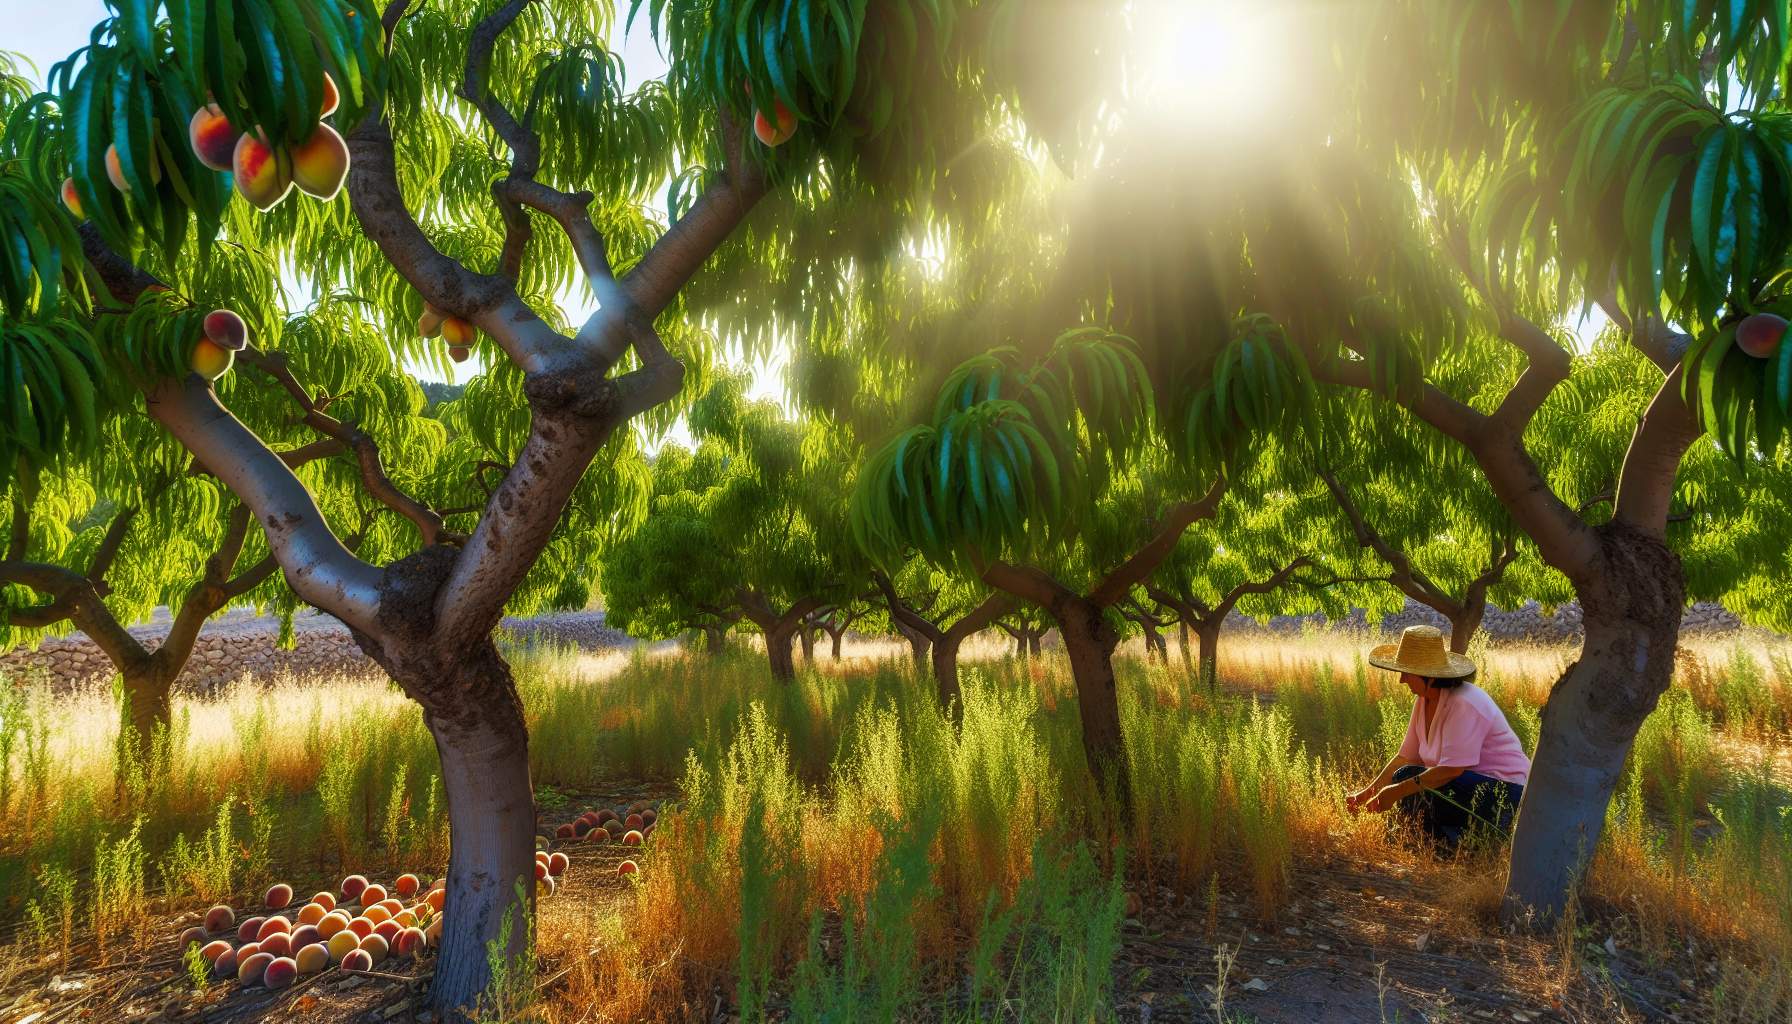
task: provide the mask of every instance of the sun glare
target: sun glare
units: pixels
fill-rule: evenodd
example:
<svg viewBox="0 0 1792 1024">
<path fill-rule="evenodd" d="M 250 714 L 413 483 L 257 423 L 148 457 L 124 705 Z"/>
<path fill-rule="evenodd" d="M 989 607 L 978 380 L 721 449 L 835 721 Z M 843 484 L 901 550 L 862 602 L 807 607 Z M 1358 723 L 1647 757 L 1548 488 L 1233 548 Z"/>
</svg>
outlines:
<svg viewBox="0 0 1792 1024">
<path fill-rule="evenodd" d="M 1279 102 L 1284 87 L 1282 62 L 1277 59 L 1276 33 L 1267 6 L 1246 0 L 1146 0 L 1135 7 L 1135 35 L 1142 47 L 1133 98 L 1157 116 L 1178 118 L 1212 126 L 1246 126 Z"/>
</svg>

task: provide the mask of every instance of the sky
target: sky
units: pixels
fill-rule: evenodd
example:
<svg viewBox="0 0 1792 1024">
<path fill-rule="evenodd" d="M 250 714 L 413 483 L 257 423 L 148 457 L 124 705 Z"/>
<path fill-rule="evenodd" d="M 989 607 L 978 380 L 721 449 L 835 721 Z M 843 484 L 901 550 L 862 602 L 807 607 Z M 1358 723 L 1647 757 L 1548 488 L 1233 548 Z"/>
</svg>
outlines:
<svg viewBox="0 0 1792 1024">
<path fill-rule="evenodd" d="M 54 64 L 87 43 L 94 26 L 109 14 L 101 0 L 59 0 L 53 3 L 40 3 L 35 0 L 0 0 L 0 24 L 6 27 L 0 48 L 23 54 L 36 69 L 39 85 Z M 665 74 L 667 66 L 642 15 L 623 39 L 621 48 L 630 87 Z M 768 361 L 748 363 L 735 351 L 731 361 L 753 370 L 753 396 L 773 399 L 789 406 L 782 371 L 788 360 L 788 350 L 780 348 Z M 580 324 L 596 309 L 587 289 L 581 286 L 558 297 L 569 323 Z M 413 365 L 411 369 L 419 380 L 464 382 L 480 370 L 477 359 L 451 367 L 451 377 L 445 377 L 432 366 Z M 689 434 L 680 421 L 668 438 L 689 445 Z M 627 22 L 627 3 L 621 0 L 614 23 L 619 29 Z M 308 293 L 295 281 L 287 284 L 296 300 Z M 663 218 L 664 207 L 655 203 Z"/>
</svg>

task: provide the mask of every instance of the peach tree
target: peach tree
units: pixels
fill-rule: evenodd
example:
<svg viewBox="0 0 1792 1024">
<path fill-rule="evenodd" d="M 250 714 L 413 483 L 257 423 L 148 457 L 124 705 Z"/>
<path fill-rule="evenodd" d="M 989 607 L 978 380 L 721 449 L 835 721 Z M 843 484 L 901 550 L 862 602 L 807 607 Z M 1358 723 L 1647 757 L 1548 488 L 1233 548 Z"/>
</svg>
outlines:
<svg viewBox="0 0 1792 1024">
<path fill-rule="evenodd" d="M 36 158 L 23 177 L 10 171 L 4 215 L 6 316 L 55 323 L 23 332 L 37 348 L 73 355 L 87 381 L 129 382 L 150 416 L 247 509 L 296 598 L 346 622 L 363 648 L 417 701 L 436 740 L 452 817 L 447 924 L 431 999 L 441 1010 L 465 1014 L 489 984 L 491 956 L 525 956 L 527 930 L 513 919 L 518 888 L 526 905 L 534 818 L 522 708 L 491 629 L 524 588 L 558 589 L 537 570 L 593 465 L 632 460 L 629 423 L 666 425 L 689 363 L 700 367 L 711 345 L 699 309 L 681 306 L 679 293 L 705 268 L 773 264 L 809 233 L 876 263 L 876 230 L 895 231 L 928 204 L 968 226 L 1011 182 L 959 159 L 996 124 L 1069 152 L 1093 106 L 1056 59 L 1077 19 L 1020 19 L 1021 2 L 672 2 L 637 5 L 662 40 L 672 68 L 665 80 L 625 89 L 611 7 L 560 2 L 295 4 L 281 0 L 123 0 L 16 117 Z M 319 296 L 338 296 L 335 321 L 280 345 L 294 349 L 345 375 L 366 364 L 478 356 L 504 401 L 468 410 L 463 438 L 486 416 L 494 420 L 463 480 L 433 471 L 410 488 L 386 471 L 373 430 L 332 415 L 337 393 L 294 376 L 279 382 L 295 418 L 355 451 L 365 490 L 417 543 L 404 557 L 358 556 L 311 487 L 208 376 L 223 360 L 197 344 L 209 310 L 235 310 L 265 339 L 275 314 L 248 294 L 206 294 L 186 271 L 234 245 L 273 254 Z M 57 384 L 39 369 L 8 398 L 7 423 L 52 424 L 84 399 L 56 355 Z M 84 278 L 116 329 L 90 342 L 58 320 L 69 284 Z M 642 507 L 647 490 L 634 470 L 616 474 L 627 493 L 594 509 L 605 524 Z M 565 323 L 555 299 L 581 286 L 598 309 L 580 324 Z M 741 276 L 728 272 L 704 305 L 716 317 Z M 21 439 L 50 450 L 72 438 L 53 425 Z M 869 226 L 844 245 L 826 230 L 843 220 Z M 666 224 L 647 204 L 669 180 Z M 739 287 L 732 301 L 752 315 L 758 295 Z M 230 178 L 216 168 L 230 140 Z M 67 214 L 52 205 L 66 182 Z"/>
</svg>

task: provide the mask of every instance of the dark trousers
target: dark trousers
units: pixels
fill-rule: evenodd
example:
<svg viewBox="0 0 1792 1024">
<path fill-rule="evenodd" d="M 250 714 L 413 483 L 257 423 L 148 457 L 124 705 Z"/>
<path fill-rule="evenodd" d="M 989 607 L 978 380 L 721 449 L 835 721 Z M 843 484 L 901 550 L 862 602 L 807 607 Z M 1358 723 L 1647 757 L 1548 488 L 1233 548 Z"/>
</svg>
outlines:
<svg viewBox="0 0 1792 1024">
<path fill-rule="evenodd" d="M 1502 839 L 1510 833 L 1523 788 L 1518 784 L 1496 779 L 1473 771 L 1465 771 L 1441 787 L 1424 789 L 1400 801 L 1395 812 L 1412 821 L 1422 833 L 1444 849 L 1455 849 L 1468 833 L 1485 834 Z M 1407 765 L 1396 770 L 1392 779 L 1397 782 L 1413 778 L 1427 770 L 1424 765 Z"/>
</svg>

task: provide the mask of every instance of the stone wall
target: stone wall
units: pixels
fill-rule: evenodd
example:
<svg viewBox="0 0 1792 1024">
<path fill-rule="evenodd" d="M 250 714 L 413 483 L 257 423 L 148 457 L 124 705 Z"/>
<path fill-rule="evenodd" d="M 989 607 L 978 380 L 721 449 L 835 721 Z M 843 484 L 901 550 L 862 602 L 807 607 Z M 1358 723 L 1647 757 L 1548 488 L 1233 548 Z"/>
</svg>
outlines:
<svg viewBox="0 0 1792 1024">
<path fill-rule="evenodd" d="M 311 678 L 348 675 L 363 676 L 378 673 L 378 668 L 360 650 L 344 627 L 317 626 L 295 631 L 295 647 L 289 651 L 277 648 L 278 624 L 262 629 L 209 629 L 202 634 L 175 687 L 182 692 L 208 694 L 248 676 L 267 677 L 286 675 Z M 58 689 L 76 689 L 109 683 L 116 672 L 104 653 L 82 633 L 47 639 L 34 650 L 18 649 L 0 656 L 0 676 L 20 678 L 41 677 Z M 166 627 L 132 629 L 149 649 L 157 647 Z"/>
<path fill-rule="evenodd" d="M 381 669 L 358 648 L 348 630 L 333 618 L 309 611 L 294 617 L 294 649 L 278 649 L 279 620 L 238 609 L 209 621 L 175 687 L 185 693 L 210 694 L 247 676 L 273 678 L 288 675 L 299 678 L 384 677 Z M 60 690 L 108 684 L 115 672 L 108 658 L 81 632 L 67 636 L 47 639 L 34 649 L 18 649 L 0 655 L 0 678 L 41 677 Z M 634 640 L 605 624 L 602 612 L 572 612 L 503 620 L 504 640 L 523 645 L 544 643 L 590 650 L 617 648 L 632 644 Z M 149 622 L 129 630 L 152 651 L 166 633 L 169 621 L 163 609 Z"/>
<path fill-rule="evenodd" d="M 1576 602 L 1568 602 L 1548 614 L 1535 601 L 1509 611 L 1489 606 L 1481 626 L 1490 641 L 1502 643 L 1578 643 L 1583 637 L 1581 610 Z M 1236 613 L 1227 622 L 1228 629 L 1290 633 L 1309 628 L 1333 628 L 1368 632 L 1370 624 L 1367 615 L 1359 608 L 1343 619 L 1329 622 L 1323 615 L 1273 617 L 1262 624 Z M 1699 603 L 1687 608 L 1682 621 L 1683 634 L 1720 634 L 1741 630 L 1740 619 L 1715 603 Z M 1409 599 L 1401 611 L 1382 617 L 1378 627 L 1384 633 L 1396 633 L 1409 625 L 1430 624 L 1449 632 L 1449 620 L 1432 609 Z"/>
</svg>

